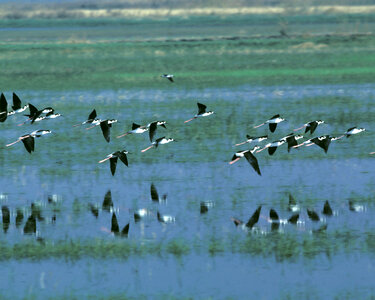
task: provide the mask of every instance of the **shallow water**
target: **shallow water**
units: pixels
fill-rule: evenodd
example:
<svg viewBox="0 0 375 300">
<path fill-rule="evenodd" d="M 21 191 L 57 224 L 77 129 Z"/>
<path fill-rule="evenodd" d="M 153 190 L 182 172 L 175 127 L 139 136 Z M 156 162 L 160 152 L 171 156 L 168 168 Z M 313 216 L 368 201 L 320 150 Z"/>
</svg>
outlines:
<svg viewBox="0 0 375 300">
<path fill-rule="evenodd" d="M 51 129 L 54 133 L 36 140 L 35 153 L 28 154 L 21 143 L 1 149 L 0 203 L 9 207 L 12 216 L 9 230 L 0 233 L 8 258 L 0 263 L 7 272 L 2 273 L 1 285 L 5 297 L 22 296 L 98 296 L 102 295 L 151 296 L 162 298 L 166 296 L 208 298 L 219 294 L 225 297 L 246 298 L 250 293 L 258 298 L 275 298 L 370 297 L 375 294 L 372 282 L 374 246 L 374 158 L 368 153 L 375 150 L 373 139 L 375 84 L 362 85 L 281 86 L 263 87 L 244 86 L 233 88 L 190 90 L 180 90 L 171 86 L 159 90 L 75 91 L 67 92 L 23 91 L 18 94 L 22 100 L 38 107 L 53 106 L 63 117 L 31 125 L 15 126 L 25 120 L 21 115 L 12 116 L 2 125 L 0 143 L 4 145 L 13 141 L 19 136 L 37 129 Z M 232 147 L 245 139 L 245 135 L 269 135 L 271 141 L 284 136 L 303 124 L 314 119 L 323 119 L 327 123 L 318 127 L 314 135 L 340 135 L 352 126 L 365 127 L 367 131 L 356 136 L 332 142 L 327 155 L 317 146 L 288 151 L 283 145 L 272 157 L 266 151 L 256 154 L 263 176 L 258 176 L 245 160 L 228 165 L 234 152 L 249 146 Z M 145 124 L 154 120 L 167 120 L 167 129 L 158 128 L 157 136 L 173 137 L 178 141 L 141 154 L 140 150 L 149 146 L 148 134 L 130 135 L 120 139 L 114 137 L 130 129 L 132 122 Z M 102 118 L 117 118 L 120 122 L 112 126 L 110 144 L 105 141 L 99 127 L 89 130 L 71 125 L 84 121 L 94 107 Z M 293 214 L 287 210 L 290 193 L 301 207 L 300 225 L 287 224 L 274 231 L 267 221 L 269 209 L 274 208 L 284 220 Z M 114 238 L 109 232 L 112 213 L 102 209 L 103 198 L 110 189 L 120 228 L 130 222 L 129 239 Z M 22 231 L 32 202 L 40 206 L 45 221 L 37 221 L 37 236 L 44 239 L 43 244 L 34 241 L 36 236 L 23 236 Z M 108 163 L 98 164 L 107 154 L 123 148 L 128 150 L 129 169 L 119 161 L 115 176 L 111 176 Z M 231 217 L 247 221 L 258 205 L 263 205 L 260 220 L 252 232 L 244 232 L 233 224 Z M 278 113 L 289 121 L 281 123 L 272 135 L 265 126 L 255 129 L 251 128 Z M 198 100 L 216 113 L 212 116 L 182 123 L 196 114 Z M 159 195 L 167 194 L 167 202 L 153 203 L 150 197 L 151 182 L 155 184 Z M 175 217 L 175 223 L 161 225 L 156 218 L 157 211 Z M 133 216 L 134 210 L 146 208 L 150 215 L 136 223 Z M 24 209 L 25 219 L 17 229 L 14 222 L 16 208 Z M 335 215 L 326 218 L 321 213 L 325 200 L 330 202 Z M 322 219 L 318 222 L 311 222 L 306 213 L 307 208 L 316 210 Z M 349 200 L 361 206 L 362 211 L 354 212 L 349 209 Z M 210 208 L 206 214 L 200 214 L 201 202 L 209 203 Z M 99 208 L 98 219 L 90 212 L 89 203 Z M 31 242 L 42 254 L 27 252 Z M 106 245 L 111 245 L 120 251 L 106 254 Z M 69 250 L 69 243 L 78 248 L 78 255 Z M 328 228 L 320 233 L 312 233 L 325 224 Z M 4 91 L 10 103 L 12 93 Z M 88 251 L 90 244 L 94 245 L 95 252 Z M 57 203 L 47 202 L 50 195 Z M 123 256 L 120 250 L 131 251 Z M 340 273 L 349 275 L 338 279 Z M 18 284 L 10 284 L 16 277 Z M 54 214 L 57 222 L 51 222 Z"/>
</svg>

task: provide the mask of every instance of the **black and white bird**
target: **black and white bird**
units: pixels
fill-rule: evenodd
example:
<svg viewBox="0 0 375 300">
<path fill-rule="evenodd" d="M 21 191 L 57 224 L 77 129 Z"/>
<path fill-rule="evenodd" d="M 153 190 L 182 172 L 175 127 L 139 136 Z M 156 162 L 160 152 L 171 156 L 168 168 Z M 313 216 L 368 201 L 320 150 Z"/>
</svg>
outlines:
<svg viewBox="0 0 375 300">
<path fill-rule="evenodd" d="M 190 122 L 191 121 L 197 118 L 201 117 L 205 117 L 213 114 L 215 112 L 211 111 L 206 111 L 207 106 L 203 104 L 199 103 L 197 103 L 198 109 L 198 113 L 192 118 L 188 120 L 184 121 L 184 123 Z"/>
<path fill-rule="evenodd" d="M 148 126 L 144 126 L 134 123 L 132 123 L 132 129 L 121 135 L 117 136 L 117 138 L 120 138 L 127 135 L 132 134 L 140 134 L 145 132 L 149 130 L 149 128 Z"/>
<path fill-rule="evenodd" d="M 252 229 L 254 225 L 258 222 L 260 214 L 260 213 L 262 206 L 260 205 L 255 211 L 246 224 L 244 224 L 244 222 L 238 219 L 234 218 L 232 218 L 232 220 L 236 226 L 240 226 L 239 225 L 244 229 L 246 228 L 248 229 Z"/>
<path fill-rule="evenodd" d="M 173 83 L 175 81 L 173 79 L 174 75 L 172 74 L 162 74 L 160 77 L 168 79 L 169 81 Z"/>
<path fill-rule="evenodd" d="M 150 149 L 154 147 L 156 148 L 160 145 L 169 143 L 174 141 L 176 141 L 172 138 L 160 137 L 162 138 L 157 139 L 153 142 L 152 142 L 151 146 L 148 147 L 140 151 L 143 152 L 148 151 Z"/>
<path fill-rule="evenodd" d="M 279 115 L 279 114 L 276 115 L 273 116 L 273 117 L 261 124 L 253 127 L 256 128 L 257 128 L 262 126 L 266 124 L 269 124 L 269 129 L 272 133 L 273 132 L 275 131 L 278 124 L 286 120 Z"/>
<path fill-rule="evenodd" d="M 98 162 L 101 163 L 102 163 L 108 160 L 110 160 L 110 169 L 113 176 L 114 176 L 116 169 L 118 158 L 127 166 L 128 166 L 128 162 L 127 155 L 129 152 L 125 150 L 121 150 L 123 151 L 117 151 L 110 154 L 104 159 Z"/>
<path fill-rule="evenodd" d="M 349 128 L 345 133 L 344 136 L 346 136 L 348 138 L 353 135 L 363 132 L 367 129 L 363 128 L 351 127 L 353 128 Z"/>
<path fill-rule="evenodd" d="M 74 127 L 82 125 L 89 124 L 93 123 L 96 119 L 97 115 L 96 109 L 93 109 L 93 110 L 89 115 L 86 121 L 83 122 L 78 124 L 72 126 Z"/>
<path fill-rule="evenodd" d="M 13 100 L 12 111 L 7 112 L 8 116 L 13 115 L 17 113 L 20 113 L 26 110 L 29 106 L 28 104 L 27 104 L 23 106 L 22 107 L 22 103 L 19 97 L 13 92 Z"/>
<path fill-rule="evenodd" d="M 18 125 L 19 126 L 24 125 L 26 122 L 31 121 L 31 124 L 43 120 L 45 116 L 42 116 L 42 114 L 44 114 L 49 115 L 54 114 L 54 109 L 51 107 L 46 107 L 40 110 L 39 110 L 33 105 L 29 103 L 29 109 L 30 113 L 24 115 L 29 118 L 27 119 L 26 120 L 26 121 Z"/>
<path fill-rule="evenodd" d="M 264 140 L 268 139 L 268 138 L 267 134 L 266 136 L 261 136 L 255 137 L 248 135 L 246 135 L 247 140 L 243 142 L 233 145 L 235 146 L 239 146 L 247 143 L 258 142 L 262 142 Z"/>
<path fill-rule="evenodd" d="M 277 141 L 272 142 L 267 144 L 261 149 L 256 152 L 258 153 L 266 149 L 268 149 L 268 151 L 269 155 L 273 155 L 277 149 L 279 147 L 285 143 L 286 143 L 286 139 L 285 138 Z"/>
<path fill-rule="evenodd" d="M 296 131 L 300 130 L 306 127 L 305 132 L 306 133 L 310 131 L 310 134 L 313 134 L 319 124 L 320 125 L 324 123 L 324 121 L 322 120 L 315 120 L 317 121 L 312 121 L 305 124 L 301 127 L 293 130 Z"/>
<path fill-rule="evenodd" d="M 246 150 L 237 152 L 233 155 L 232 160 L 228 163 L 231 164 L 232 164 L 238 161 L 240 158 L 245 157 L 246 159 L 249 163 L 260 176 L 261 174 L 261 173 L 257 159 L 253 154 L 256 151 L 261 148 L 259 146 L 255 146 L 252 150 Z"/>
<path fill-rule="evenodd" d="M 16 141 L 6 145 L 8 147 L 13 145 L 21 141 L 22 141 L 27 151 L 31 154 L 34 150 L 35 141 L 34 139 L 50 133 L 52 132 L 49 130 L 37 130 L 35 131 L 34 131 L 29 134 L 24 135 L 18 138 Z"/>
<path fill-rule="evenodd" d="M 146 125 L 149 129 L 149 137 L 151 144 L 153 141 L 153 139 L 157 129 L 157 126 L 162 126 L 160 127 L 166 128 L 166 121 L 155 121 L 150 123 Z"/>
</svg>

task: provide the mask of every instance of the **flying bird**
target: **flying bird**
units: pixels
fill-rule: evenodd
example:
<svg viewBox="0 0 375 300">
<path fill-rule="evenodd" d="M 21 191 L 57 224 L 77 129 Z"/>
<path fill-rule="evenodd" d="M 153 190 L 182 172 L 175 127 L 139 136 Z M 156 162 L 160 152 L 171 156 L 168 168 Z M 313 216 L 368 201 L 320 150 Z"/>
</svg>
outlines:
<svg viewBox="0 0 375 300">
<path fill-rule="evenodd" d="M 269 124 L 269 129 L 272 133 L 273 132 L 276 130 L 277 124 L 281 123 L 282 122 L 286 120 L 279 115 L 279 114 L 276 115 L 273 116 L 273 117 L 261 124 L 253 127 L 256 128 L 257 128 L 262 126 L 266 124 Z"/>
<path fill-rule="evenodd" d="M 236 144 L 233 146 L 238 146 L 248 143 L 256 142 L 260 142 L 264 140 L 268 139 L 268 138 L 267 134 L 266 136 L 261 136 L 255 137 L 248 135 L 246 135 L 247 140 L 243 142 Z"/>
<path fill-rule="evenodd" d="M 8 112 L 7 114 L 8 116 L 16 114 L 16 113 L 20 113 L 26 110 L 29 106 L 28 104 L 23 106 L 22 107 L 22 103 L 19 97 L 13 92 L 13 103 L 12 108 L 13 110 Z"/>
<path fill-rule="evenodd" d="M 174 75 L 172 74 L 162 74 L 160 77 L 168 79 L 169 81 L 173 83 L 175 81 L 173 79 Z"/>
<path fill-rule="evenodd" d="M 83 123 L 73 125 L 73 127 L 79 126 L 82 125 L 89 124 L 93 123 L 96 119 L 97 115 L 97 113 L 95 109 L 93 109 L 93 110 L 89 115 L 86 121 L 82 122 Z"/>
<path fill-rule="evenodd" d="M 246 224 L 240 220 L 235 218 L 232 218 L 232 220 L 236 226 L 237 226 L 241 225 L 243 228 L 247 228 L 250 229 L 258 222 L 260 214 L 261 208 L 262 206 L 260 205 L 255 211 Z"/>
<path fill-rule="evenodd" d="M 104 159 L 98 162 L 101 163 L 102 163 L 108 160 L 110 160 L 110 169 L 113 176 L 114 176 L 116 169 L 118 158 L 127 166 L 128 166 L 127 154 L 129 153 L 128 151 L 124 150 L 120 151 L 117 151 L 110 154 Z"/>
<path fill-rule="evenodd" d="M 140 151 L 143 152 L 144 152 L 154 147 L 156 148 L 160 145 L 169 143 L 175 141 L 173 138 L 168 138 L 162 137 L 158 139 L 157 139 L 153 142 L 152 142 L 151 146 L 148 147 Z"/>
<path fill-rule="evenodd" d="M 318 125 L 322 124 L 325 122 L 322 120 L 315 120 L 317 121 L 312 121 L 305 124 L 301 127 L 293 130 L 296 131 L 300 130 L 306 127 L 305 132 L 306 133 L 310 131 L 310 134 L 313 134 L 316 129 Z"/>
<path fill-rule="evenodd" d="M 13 145 L 21 141 L 22 141 L 24 145 L 26 150 L 31 154 L 34 150 L 35 140 L 33 139 L 43 136 L 43 135 L 51 133 L 51 131 L 49 130 L 38 130 L 34 131 L 29 134 L 24 135 L 20 137 L 14 142 L 6 145 L 8 147 Z"/>
<path fill-rule="evenodd" d="M 213 114 L 215 112 L 211 111 L 206 111 L 207 106 L 203 104 L 199 103 L 197 103 L 198 108 L 198 112 L 194 117 L 190 119 L 185 121 L 184 123 L 190 122 L 191 121 L 199 117 L 205 117 Z"/>
<path fill-rule="evenodd" d="M 277 149 L 279 147 L 285 143 L 286 143 L 286 139 L 284 138 L 277 141 L 272 142 L 265 145 L 264 148 L 261 149 L 256 152 L 258 153 L 266 149 L 268 149 L 268 151 L 269 155 L 273 155 Z"/>
<path fill-rule="evenodd" d="M 260 148 L 259 146 L 255 146 L 252 150 L 248 150 L 236 152 L 233 156 L 231 162 L 228 163 L 231 164 L 232 164 L 238 161 L 240 158 L 245 157 L 246 159 L 249 163 L 260 176 L 261 174 L 261 173 L 257 159 L 253 154 L 256 151 Z"/>
</svg>

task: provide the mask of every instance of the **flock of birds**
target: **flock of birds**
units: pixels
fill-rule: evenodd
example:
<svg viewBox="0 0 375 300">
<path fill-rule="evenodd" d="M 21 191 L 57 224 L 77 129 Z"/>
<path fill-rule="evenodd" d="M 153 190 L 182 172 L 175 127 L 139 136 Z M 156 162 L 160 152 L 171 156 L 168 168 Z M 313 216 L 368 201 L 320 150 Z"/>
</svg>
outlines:
<svg viewBox="0 0 375 300">
<path fill-rule="evenodd" d="M 244 157 L 259 176 L 262 174 L 255 154 L 267 149 L 270 156 L 283 144 L 288 144 L 288 152 L 292 149 L 304 146 L 308 147 L 315 144 L 327 152 L 331 142 L 363 132 L 366 128 L 351 127 L 341 135 L 336 137 L 325 135 L 309 138 L 301 143 L 297 142 L 304 137 L 293 132 L 275 141 L 267 143 L 262 146 L 256 145 L 252 148 L 235 152 L 229 164 L 233 164 Z M 19 97 L 14 92 L 12 110 L 8 112 L 8 104 L 3 92 L 0 97 L 0 122 L 4 122 L 8 117 L 25 111 L 29 108 L 29 114 L 24 114 L 27 118 L 20 126 L 28 123 L 32 124 L 48 119 L 53 119 L 62 116 L 51 107 L 46 107 L 42 109 L 38 109 L 32 104 L 23 105 Z M 152 148 L 156 148 L 160 145 L 167 144 L 175 140 L 172 138 L 162 137 L 154 139 L 158 126 L 166 128 L 166 121 L 157 120 L 145 125 L 133 123 L 131 128 L 132 129 L 116 137 L 120 138 L 132 134 L 149 133 L 150 146 L 140 151 L 145 152 Z M 116 119 L 99 119 L 94 108 L 86 120 L 73 126 L 89 125 L 86 130 L 100 126 L 104 139 L 110 143 L 110 130 Z M 27 152 L 32 153 L 35 149 L 35 139 L 51 133 L 51 130 L 40 129 L 21 136 L 17 140 L 6 145 L 8 147 L 22 141 Z M 99 163 L 109 160 L 111 174 L 115 175 L 118 159 L 128 167 L 128 151 L 122 149 L 109 154 L 103 159 Z M 260 205 L 246 224 L 233 217 L 234 224 L 243 228 L 250 229 L 258 222 L 261 209 Z M 299 213 L 294 214 L 288 220 L 280 220 L 275 210 L 271 209 L 268 220 L 274 224 L 298 223 Z M 258 128 L 268 124 L 270 132 L 275 132 L 279 123 L 287 121 L 278 114 L 253 128 Z M 323 124 L 324 120 L 315 120 L 304 124 L 293 131 L 305 130 L 305 134 L 313 134 L 319 125 Z M 116 215 L 113 211 L 111 231 L 117 235 L 128 236 L 129 223 L 120 231 Z M 213 115 L 214 111 L 207 111 L 206 105 L 198 102 L 198 113 L 183 123 L 187 123 L 201 117 L 207 117 Z M 268 139 L 268 135 L 260 136 L 253 136 L 247 135 L 245 141 L 235 144 L 235 147 L 253 143 L 260 143 Z M 38 216 L 32 213 L 26 223 L 23 233 L 34 233 L 36 229 L 36 222 Z M 3 224 L 9 224 L 10 213 L 8 207 L 2 206 Z M 157 217 L 160 222 L 166 223 L 174 219 L 170 216 L 163 216 L 157 211 Z M 151 185 L 151 197 L 154 202 L 160 200 L 155 187 Z M 332 210 L 327 200 L 323 209 L 323 214 L 332 216 Z M 320 220 L 316 212 L 307 209 L 308 217 L 314 221 Z M 201 213 L 207 212 L 210 205 L 201 202 Z M 139 219 L 147 210 L 140 210 L 134 214 L 135 220 Z M 172 74 L 163 74 L 162 77 L 174 82 Z M 16 225 L 22 217 L 17 210 Z M 103 202 L 103 208 L 112 206 Z M 91 206 L 91 210 L 93 213 L 98 209 Z M 111 197 L 106 197 L 107 201 Z"/>
</svg>

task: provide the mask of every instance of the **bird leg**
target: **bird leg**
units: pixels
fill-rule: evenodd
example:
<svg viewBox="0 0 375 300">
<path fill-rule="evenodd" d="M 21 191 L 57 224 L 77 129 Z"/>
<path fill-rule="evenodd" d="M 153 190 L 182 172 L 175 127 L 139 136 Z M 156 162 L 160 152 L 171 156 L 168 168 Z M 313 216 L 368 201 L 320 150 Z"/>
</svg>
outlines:
<svg viewBox="0 0 375 300">
<path fill-rule="evenodd" d="M 140 151 L 143 152 L 144 152 L 152 148 L 153 147 L 155 146 L 153 145 L 152 145 Z"/>
<path fill-rule="evenodd" d="M 12 146 L 12 145 L 16 144 L 16 143 L 21 141 L 22 140 L 20 137 L 19 139 L 12 143 L 6 145 L 6 147 Z"/>
<path fill-rule="evenodd" d="M 111 156 L 110 156 L 106 158 L 98 162 L 98 163 L 102 163 L 106 161 L 111 158 L 113 157 Z"/>
<path fill-rule="evenodd" d="M 262 124 L 255 126 L 252 128 L 257 128 L 262 126 L 266 124 L 267 123 L 262 123 Z"/>
<path fill-rule="evenodd" d="M 261 149 L 256 152 L 257 153 L 258 153 L 268 148 L 269 147 L 265 147 Z"/>
<path fill-rule="evenodd" d="M 190 119 L 183 122 L 186 123 L 191 121 L 197 118 L 195 117 L 194 117 Z"/>
<path fill-rule="evenodd" d="M 237 158 L 236 159 L 229 162 L 229 164 L 233 164 L 239 160 L 241 158 L 239 157 Z"/>
<path fill-rule="evenodd" d="M 242 143 L 235 144 L 235 146 L 239 146 L 244 144 L 248 142 L 249 141 L 244 141 L 246 142 L 240 142 Z"/>
<path fill-rule="evenodd" d="M 127 132 L 119 136 L 116 137 L 119 138 L 120 138 L 129 134 L 129 132 Z"/>
<path fill-rule="evenodd" d="M 296 131 L 297 131 L 302 129 L 308 125 L 304 125 L 299 128 L 293 130 Z"/>
</svg>

